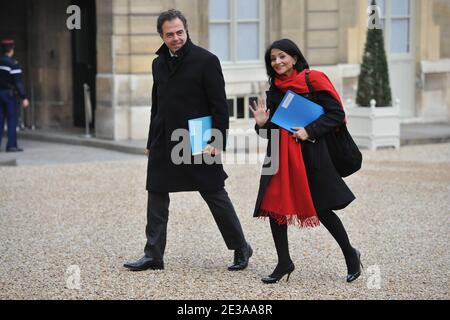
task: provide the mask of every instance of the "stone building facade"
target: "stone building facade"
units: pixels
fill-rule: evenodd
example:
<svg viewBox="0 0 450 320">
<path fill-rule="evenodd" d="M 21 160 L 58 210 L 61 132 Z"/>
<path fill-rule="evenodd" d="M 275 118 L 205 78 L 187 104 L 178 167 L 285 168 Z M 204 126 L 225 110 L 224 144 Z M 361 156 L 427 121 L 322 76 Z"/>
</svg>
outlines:
<svg viewBox="0 0 450 320">
<path fill-rule="evenodd" d="M 265 47 L 278 38 L 290 38 L 298 44 L 312 67 L 325 71 L 334 83 L 346 104 L 354 104 L 358 78 L 368 23 L 367 9 L 370 1 L 364 0 L 78 0 L 16 0 L 14 4 L 1 3 L 0 14 L 0 36 L 12 36 L 18 41 L 17 56 L 23 63 L 29 89 L 33 87 L 34 114 L 24 114 L 25 123 L 33 122 L 40 128 L 69 128 L 83 125 L 84 119 L 81 84 L 90 83 L 95 115 L 93 125 L 97 137 L 116 140 L 133 139 L 145 139 L 149 125 L 152 81 L 151 63 L 162 41 L 156 30 L 156 18 L 161 11 L 171 8 L 180 9 L 188 19 L 190 35 L 193 41 L 217 54 L 222 61 L 232 125 L 249 121 L 248 103 L 264 91 L 267 85 L 263 55 Z M 400 100 L 402 121 L 450 121 L 450 0 L 379 0 L 384 28 L 393 97 Z M 74 4 L 82 9 L 82 31 L 67 30 L 67 8 Z"/>
</svg>

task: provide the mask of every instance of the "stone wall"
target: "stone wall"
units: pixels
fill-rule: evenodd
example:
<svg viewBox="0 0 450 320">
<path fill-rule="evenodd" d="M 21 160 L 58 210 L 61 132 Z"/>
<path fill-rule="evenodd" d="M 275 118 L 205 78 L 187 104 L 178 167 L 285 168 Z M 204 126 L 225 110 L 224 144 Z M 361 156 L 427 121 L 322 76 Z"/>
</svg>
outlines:
<svg viewBox="0 0 450 320">
<path fill-rule="evenodd" d="M 117 140 L 146 138 L 149 123 L 152 85 L 151 64 L 162 41 L 156 31 L 156 20 L 159 13 L 170 8 L 177 8 L 187 16 L 190 35 L 194 42 L 206 48 L 208 47 L 208 0 L 97 0 L 98 33 L 97 38 L 98 62 L 96 132 L 98 137 Z M 340 92 L 345 102 L 354 100 L 358 73 L 365 41 L 367 26 L 366 2 L 359 0 L 265 0 L 265 48 L 276 39 L 289 38 L 296 42 L 304 53 L 311 66 L 324 70 L 329 76 Z M 416 0 L 417 20 L 417 63 L 430 58 L 441 59 L 449 55 L 448 27 L 449 15 L 447 9 L 448 1 L 442 0 Z M 263 61 L 260 66 L 254 66 L 250 69 L 240 68 L 224 68 L 227 94 L 237 96 L 258 94 L 266 80 Z M 442 90 L 442 99 L 447 99 L 445 88 L 448 77 L 444 75 L 426 74 L 424 86 L 430 90 L 438 85 Z M 421 106 L 428 101 L 422 93 L 422 88 L 417 88 L 418 113 L 426 115 Z"/>
<path fill-rule="evenodd" d="M 172 8 L 176 8 L 180 10 L 187 16 L 190 35 L 194 41 L 206 38 L 200 34 L 201 21 L 203 10 L 197 10 L 205 5 L 205 1 L 191 0 L 184 1 L 178 0 L 97 0 L 98 34 L 98 41 L 97 45 L 98 55 L 96 137 L 116 140 L 133 139 L 146 139 L 148 130 L 150 115 L 152 81 L 151 66 L 157 50 L 163 43 L 157 31 L 156 26 L 157 17 L 162 11 Z"/>
</svg>

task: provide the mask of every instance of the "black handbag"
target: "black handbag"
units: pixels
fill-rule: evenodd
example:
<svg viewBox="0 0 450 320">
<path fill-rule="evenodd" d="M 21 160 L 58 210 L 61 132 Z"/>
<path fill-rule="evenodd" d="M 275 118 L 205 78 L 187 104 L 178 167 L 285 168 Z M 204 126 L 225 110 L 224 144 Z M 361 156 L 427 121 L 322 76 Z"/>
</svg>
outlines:
<svg viewBox="0 0 450 320">
<path fill-rule="evenodd" d="M 329 154 L 334 165 L 341 177 L 346 177 L 356 172 L 361 168 L 362 162 L 362 154 L 351 136 L 345 124 L 324 136 L 328 147 Z"/>
<path fill-rule="evenodd" d="M 356 172 L 361 168 L 362 162 L 362 154 L 348 131 L 346 124 L 341 125 L 324 136 L 332 162 L 337 171 L 341 177 L 346 177 Z M 305 75 L 307 85 L 312 96 L 315 96 L 315 91 L 309 79 L 309 71 Z"/>
</svg>

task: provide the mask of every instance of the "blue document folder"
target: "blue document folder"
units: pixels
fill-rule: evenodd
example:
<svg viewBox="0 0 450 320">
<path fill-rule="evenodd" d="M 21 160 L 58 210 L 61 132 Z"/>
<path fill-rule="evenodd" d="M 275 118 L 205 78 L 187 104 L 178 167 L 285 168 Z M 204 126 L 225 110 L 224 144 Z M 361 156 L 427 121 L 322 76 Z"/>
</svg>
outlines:
<svg viewBox="0 0 450 320">
<path fill-rule="evenodd" d="M 188 125 L 190 140 L 192 155 L 196 155 L 201 154 L 204 149 L 207 145 L 208 141 L 211 139 L 212 119 L 211 115 L 204 117 L 188 120 Z"/>
<path fill-rule="evenodd" d="M 291 128 L 298 127 L 305 127 L 312 122 L 319 118 L 324 112 L 323 107 L 289 90 L 286 93 L 284 97 L 272 118 L 271 122 L 293 133 L 296 131 Z"/>
</svg>

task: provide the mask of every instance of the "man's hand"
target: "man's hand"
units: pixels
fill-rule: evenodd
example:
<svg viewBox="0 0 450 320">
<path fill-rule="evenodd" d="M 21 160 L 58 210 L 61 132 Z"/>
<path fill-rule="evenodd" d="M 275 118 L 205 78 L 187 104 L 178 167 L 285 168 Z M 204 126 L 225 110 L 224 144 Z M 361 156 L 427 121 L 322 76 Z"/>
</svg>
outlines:
<svg viewBox="0 0 450 320">
<path fill-rule="evenodd" d="M 149 149 L 145 149 L 144 154 L 148 157 L 150 153 L 150 150 Z"/>
<path fill-rule="evenodd" d="M 203 152 L 212 156 L 216 156 L 220 154 L 220 150 L 208 144 L 203 151 Z"/>
<path fill-rule="evenodd" d="M 309 139 L 309 136 L 307 132 L 304 128 L 300 128 L 294 127 L 296 128 L 291 128 L 297 132 L 293 134 L 293 135 L 294 138 L 298 138 L 302 140 L 303 141 L 305 141 Z"/>
<path fill-rule="evenodd" d="M 29 104 L 29 100 L 28 99 L 24 99 L 22 102 L 22 107 L 24 108 L 28 108 Z"/>
</svg>

